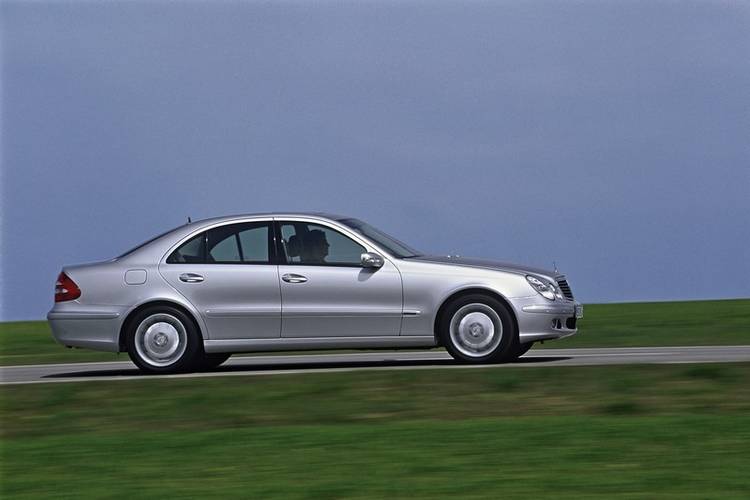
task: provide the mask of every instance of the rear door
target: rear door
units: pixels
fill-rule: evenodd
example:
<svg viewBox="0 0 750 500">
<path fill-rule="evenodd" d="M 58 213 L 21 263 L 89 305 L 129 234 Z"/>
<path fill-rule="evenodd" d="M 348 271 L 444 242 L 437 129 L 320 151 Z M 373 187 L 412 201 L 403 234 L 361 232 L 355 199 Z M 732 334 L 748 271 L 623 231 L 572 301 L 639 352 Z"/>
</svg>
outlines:
<svg viewBox="0 0 750 500">
<path fill-rule="evenodd" d="M 281 325 L 281 300 L 277 267 L 274 262 L 272 239 L 273 229 L 271 220 L 224 224 L 202 232 L 182 244 L 160 266 L 160 271 L 164 278 L 199 310 L 208 328 L 208 336 L 211 340 L 240 339 L 279 338 Z"/>
<path fill-rule="evenodd" d="M 400 334 L 402 310 L 402 289 L 400 273 L 389 260 L 379 269 L 363 268 L 361 264 L 361 254 L 370 250 L 364 241 L 358 241 L 339 230 L 323 223 L 301 220 L 282 220 L 277 222 L 277 233 L 280 237 L 279 273 L 282 298 L 282 338 L 396 336 Z"/>
</svg>

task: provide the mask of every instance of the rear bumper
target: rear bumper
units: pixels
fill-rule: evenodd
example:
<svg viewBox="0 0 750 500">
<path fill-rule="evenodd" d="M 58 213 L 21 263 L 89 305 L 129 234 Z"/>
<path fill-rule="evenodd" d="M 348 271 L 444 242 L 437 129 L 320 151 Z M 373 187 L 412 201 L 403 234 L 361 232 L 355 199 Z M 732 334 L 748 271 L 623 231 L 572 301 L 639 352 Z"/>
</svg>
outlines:
<svg viewBox="0 0 750 500">
<path fill-rule="evenodd" d="M 572 301 L 550 302 L 545 299 L 541 303 L 538 297 L 530 297 L 515 303 L 519 329 L 519 342 L 524 343 L 546 340 L 553 340 L 568 337 L 577 333 L 577 316 L 582 317 L 582 307 L 580 303 Z"/>
<path fill-rule="evenodd" d="M 117 310 L 94 310 L 86 311 L 60 310 L 55 308 L 46 315 L 53 337 L 59 343 L 68 347 L 79 347 L 111 352 L 119 352 L 119 334 L 122 317 L 122 312 Z"/>
</svg>

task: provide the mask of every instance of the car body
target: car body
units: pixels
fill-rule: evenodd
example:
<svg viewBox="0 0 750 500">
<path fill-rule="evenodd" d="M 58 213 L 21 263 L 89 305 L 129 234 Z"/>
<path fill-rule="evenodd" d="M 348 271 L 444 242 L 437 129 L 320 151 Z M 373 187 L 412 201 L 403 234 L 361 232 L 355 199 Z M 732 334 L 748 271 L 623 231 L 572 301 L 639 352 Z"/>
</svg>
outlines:
<svg viewBox="0 0 750 500">
<path fill-rule="evenodd" d="M 55 339 L 65 346 L 128 353 L 143 370 L 155 372 L 181 371 L 218 365 L 232 353 L 289 350 L 347 348 L 426 348 L 443 345 L 461 362 L 494 362 L 517 358 L 535 342 L 575 335 L 577 318 L 582 316 L 582 308 L 574 299 L 564 275 L 551 271 L 483 260 L 423 255 L 372 227 L 353 218 L 314 213 L 278 213 L 221 217 L 188 223 L 159 236 L 110 261 L 64 267 L 57 283 L 55 305 L 47 316 Z"/>
</svg>

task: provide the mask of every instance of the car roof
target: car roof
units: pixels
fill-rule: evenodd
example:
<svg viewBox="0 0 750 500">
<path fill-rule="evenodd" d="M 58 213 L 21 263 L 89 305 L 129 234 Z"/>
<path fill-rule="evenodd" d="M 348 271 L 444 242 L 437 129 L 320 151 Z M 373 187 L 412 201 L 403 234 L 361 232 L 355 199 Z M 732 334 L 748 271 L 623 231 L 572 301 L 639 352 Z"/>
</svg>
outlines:
<svg viewBox="0 0 750 500">
<path fill-rule="evenodd" d="M 230 215 L 213 217 L 199 220 L 192 221 L 192 224 L 227 221 L 244 218 L 262 217 L 285 218 L 310 217 L 333 220 L 334 221 L 338 221 L 353 218 L 353 217 L 329 213 L 323 212 L 259 212 L 257 213 L 250 213 Z"/>
</svg>

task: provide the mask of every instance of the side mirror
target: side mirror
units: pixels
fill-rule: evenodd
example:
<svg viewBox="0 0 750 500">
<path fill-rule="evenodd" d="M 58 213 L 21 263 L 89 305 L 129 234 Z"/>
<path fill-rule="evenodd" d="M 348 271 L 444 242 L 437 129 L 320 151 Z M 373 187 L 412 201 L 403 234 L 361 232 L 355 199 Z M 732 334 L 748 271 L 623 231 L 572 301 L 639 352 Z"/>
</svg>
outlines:
<svg viewBox="0 0 750 500">
<path fill-rule="evenodd" d="M 384 264 L 384 260 L 382 256 L 376 253 L 372 252 L 368 252 L 361 254 L 361 265 L 366 268 L 381 268 Z"/>
</svg>

